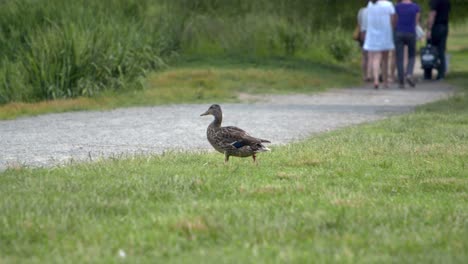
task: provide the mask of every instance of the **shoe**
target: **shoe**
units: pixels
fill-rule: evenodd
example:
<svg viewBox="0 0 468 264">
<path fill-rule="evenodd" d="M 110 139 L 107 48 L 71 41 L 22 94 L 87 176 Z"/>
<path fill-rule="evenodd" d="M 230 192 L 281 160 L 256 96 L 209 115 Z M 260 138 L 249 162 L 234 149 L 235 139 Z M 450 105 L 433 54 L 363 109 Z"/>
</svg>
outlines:
<svg viewBox="0 0 468 264">
<path fill-rule="evenodd" d="M 400 89 L 405 89 L 405 85 L 404 82 L 400 82 L 398 86 Z"/>
<path fill-rule="evenodd" d="M 411 76 L 407 76 L 406 78 L 406 82 L 412 87 L 415 87 L 415 83 L 413 78 Z"/>
<path fill-rule="evenodd" d="M 374 84 L 374 89 L 377 89 L 375 90 L 379 89 L 379 85 L 378 84 Z"/>
</svg>

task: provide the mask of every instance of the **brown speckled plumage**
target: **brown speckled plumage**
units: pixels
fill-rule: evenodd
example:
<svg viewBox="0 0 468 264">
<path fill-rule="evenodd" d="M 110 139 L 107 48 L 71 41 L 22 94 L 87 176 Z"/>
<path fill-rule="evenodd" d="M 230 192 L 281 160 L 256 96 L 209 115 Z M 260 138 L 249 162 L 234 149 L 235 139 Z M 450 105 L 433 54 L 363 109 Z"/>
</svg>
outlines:
<svg viewBox="0 0 468 264">
<path fill-rule="evenodd" d="M 214 104 L 204 113 L 200 116 L 209 115 L 214 115 L 214 121 L 208 126 L 207 133 L 207 139 L 214 148 L 225 155 L 225 162 L 228 162 L 230 156 L 245 157 L 252 156 L 255 163 L 256 161 L 256 153 L 268 151 L 270 150 L 262 144 L 265 143 L 270 143 L 270 141 L 253 137 L 243 130 L 237 127 L 231 126 L 221 127 L 222 119 L 222 111 L 220 105 Z"/>
</svg>

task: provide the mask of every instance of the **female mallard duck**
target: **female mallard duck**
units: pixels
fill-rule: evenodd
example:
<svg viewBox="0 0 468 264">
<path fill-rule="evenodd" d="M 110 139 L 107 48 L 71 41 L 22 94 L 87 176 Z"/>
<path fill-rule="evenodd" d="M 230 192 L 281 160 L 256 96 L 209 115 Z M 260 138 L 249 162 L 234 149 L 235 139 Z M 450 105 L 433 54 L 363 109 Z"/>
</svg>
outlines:
<svg viewBox="0 0 468 264">
<path fill-rule="evenodd" d="M 221 127 L 222 119 L 222 111 L 220 105 L 214 104 L 204 113 L 200 116 L 210 115 L 214 115 L 214 121 L 207 127 L 207 138 L 210 144 L 218 151 L 225 154 L 225 163 L 228 162 L 230 156 L 245 157 L 252 156 L 254 162 L 256 162 L 256 153 L 268 151 L 270 150 L 261 143 L 271 143 L 270 141 L 253 137 L 243 130 L 237 127 L 231 126 Z"/>
</svg>

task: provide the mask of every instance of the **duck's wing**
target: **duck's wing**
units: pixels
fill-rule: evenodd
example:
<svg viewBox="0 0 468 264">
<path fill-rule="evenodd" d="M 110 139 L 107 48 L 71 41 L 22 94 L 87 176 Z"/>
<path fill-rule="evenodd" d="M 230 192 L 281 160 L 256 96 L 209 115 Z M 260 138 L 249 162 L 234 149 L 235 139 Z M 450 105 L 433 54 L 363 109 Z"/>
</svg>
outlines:
<svg viewBox="0 0 468 264">
<path fill-rule="evenodd" d="M 270 141 L 253 137 L 251 136 L 245 131 L 237 127 L 232 126 L 228 126 L 226 127 L 222 127 L 219 132 L 221 137 L 222 137 L 225 142 L 232 145 L 237 148 L 240 148 L 247 145 L 254 145 L 264 143 L 270 143 Z"/>
<path fill-rule="evenodd" d="M 230 144 L 234 142 L 242 140 L 250 136 L 247 132 L 237 127 L 231 126 L 227 126 L 225 127 L 221 127 L 217 134 L 218 137 L 224 139 L 222 140 Z"/>
<path fill-rule="evenodd" d="M 239 134 L 238 135 L 240 139 L 243 139 L 249 141 L 253 143 L 271 143 L 269 140 L 257 138 L 250 135 L 248 133 L 241 129 L 237 127 L 231 126 L 225 127 L 227 128 L 231 131 L 234 131 L 235 134 L 237 130 Z"/>
</svg>

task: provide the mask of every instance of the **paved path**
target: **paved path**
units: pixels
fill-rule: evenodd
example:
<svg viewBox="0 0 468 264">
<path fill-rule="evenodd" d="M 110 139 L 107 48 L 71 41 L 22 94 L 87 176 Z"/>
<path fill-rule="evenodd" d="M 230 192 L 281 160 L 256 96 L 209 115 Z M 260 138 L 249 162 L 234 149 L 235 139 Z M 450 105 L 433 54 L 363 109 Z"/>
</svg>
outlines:
<svg viewBox="0 0 468 264">
<path fill-rule="evenodd" d="M 208 104 L 199 104 L 150 107 L 141 107 L 121 109 L 110 111 L 77 112 L 57 114 L 51 114 L 35 117 L 22 118 L 10 121 L 0 121 L 0 171 L 10 166 L 26 165 L 31 166 L 50 166 L 78 161 L 94 160 L 101 157 L 118 157 L 138 154 L 161 153 L 168 150 L 203 150 L 212 149 L 205 138 L 205 131 L 212 118 L 198 116 L 209 108 Z M 253 103 L 233 104 L 223 104 L 224 118 L 223 124 L 239 126 L 254 136 L 270 139 L 275 144 L 282 144 L 306 137 L 314 133 L 322 132 L 350 125 L 377 120 L 391 115 L 404 113 L 412 110 L 415 106 L 448 97 L 455 90 L 443 83 L 421 83 L 416 89 L 399 90 L 395 88 L 376 90 L 369 88 L 338 89 L 314 95 L 297 95 L 241 96 L 247 101 L 254 101 Z"/>
</svg>

